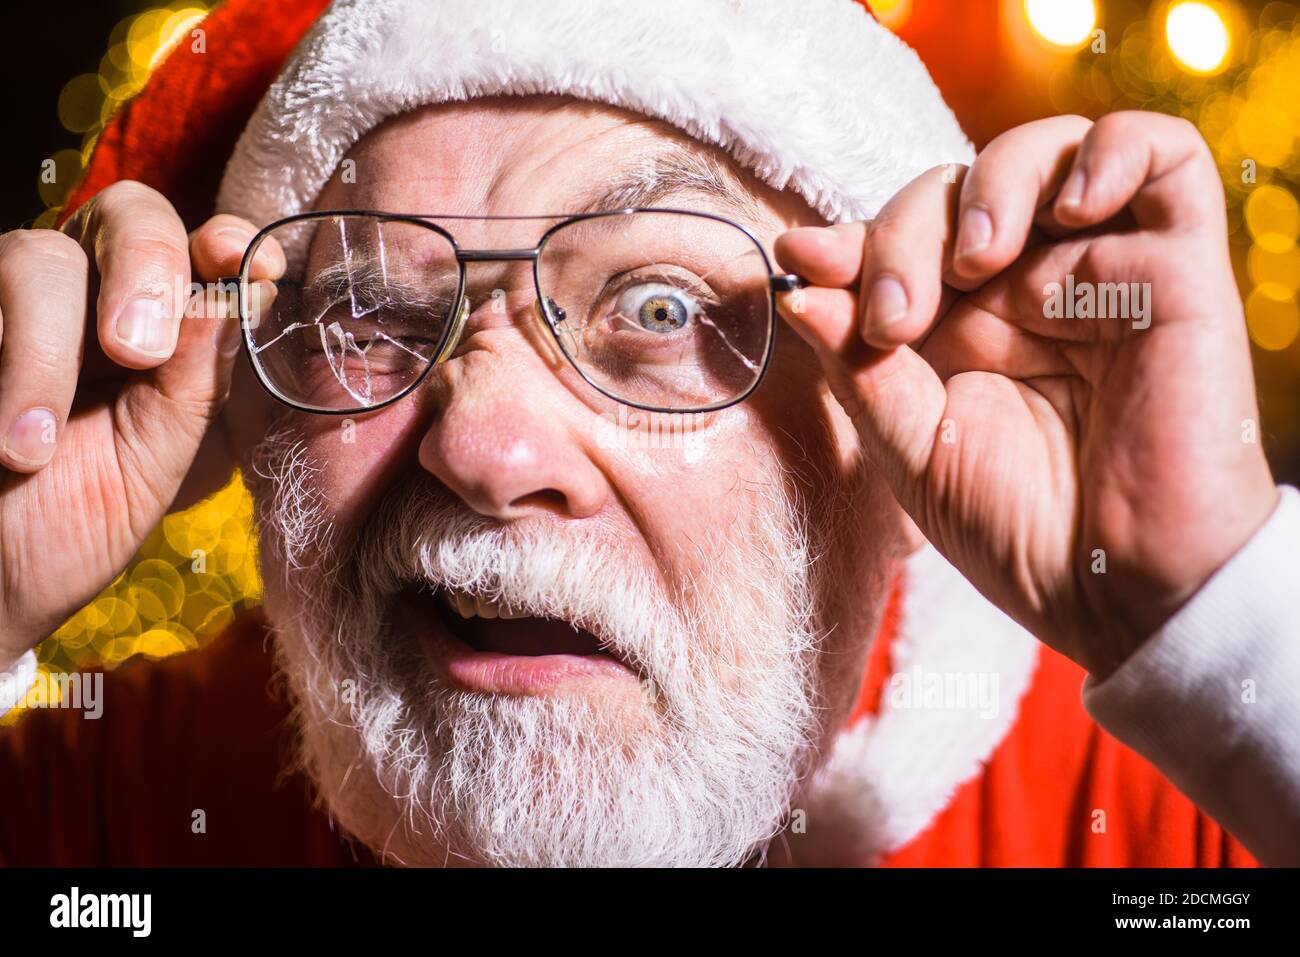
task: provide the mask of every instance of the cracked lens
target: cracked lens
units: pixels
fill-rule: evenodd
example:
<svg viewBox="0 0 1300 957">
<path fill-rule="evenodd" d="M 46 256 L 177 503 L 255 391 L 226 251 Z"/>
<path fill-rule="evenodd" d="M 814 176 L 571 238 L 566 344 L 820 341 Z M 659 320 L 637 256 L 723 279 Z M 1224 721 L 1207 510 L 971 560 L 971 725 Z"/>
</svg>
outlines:
<svg viewBox="0 0 1300 957">
<path fill-rule="evenodd" d="M 735 225 L 708 217 L 663 211 L 640 212 L 572 220 L 549 233 L 537 260 L 538 293 L 562 351 L 590 384 L 616 399 L 667 410 L 697 411 L 727 404 L 747 394 L 761 377 L 771 345 L 772 321 L 767 262 L 756 242 Z M 448 237 L 424 223 L 376 216 L 325 216 L 283 225 L 283 244 L 300 264 L 278 282 L 260 316 L 250 317 L 251 350 L 266 385 L 294 405 L 322 411 L 352 411 L 383 404 L 413 387 L 438 355 L 448 334 L 460 284 L 460 266 Z"/>
<path fill-rule="evenodd" d="M 436 356 L 446 332 L 460 277 L 453 247 L 443 235 L 420 224 L 372 217 L 331 217 L 308 221 L 305 237 L 302 221 L 283 228 L 299 230 L 299 235 L 284 238 L 287 246 L 304 249 L 301 266 L 278 283 L 269 313 L 254 324 L 252 352 L 274 390 L 295 404 L 321 410 L 342 411 L 376 405 L 396 397 L 418 380 Z"/>
</svg>

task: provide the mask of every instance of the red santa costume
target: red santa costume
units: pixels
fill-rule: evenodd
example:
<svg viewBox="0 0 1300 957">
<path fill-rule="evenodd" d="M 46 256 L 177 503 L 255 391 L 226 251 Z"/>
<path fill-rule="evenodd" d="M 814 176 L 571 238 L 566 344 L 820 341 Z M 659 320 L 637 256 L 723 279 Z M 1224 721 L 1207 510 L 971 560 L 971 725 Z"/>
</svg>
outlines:
<svg viewBox="0 0 1300 957">
<path fill-rule="evenodd" d="M 105 129 L 69 211 L 117 179 L 142 180 L 169 198 L 191 229 L 219 210 L 262 224 L 308 207 L 349 146 L 385 117 L 429 103 L 497 94 L 560 93 L 610 103 L 666 121 L 727 151 L 765 182 L 797 193 L 832 222 L 870 217 L 900 186 L 934 164 L 969 161 L 974 153 L 914 53 L 850 0 L 780 3 L 751 0 L 667 0 L 612 17 L 608 5 L 562 0 L 536 5 L 497 0 L 340 0 L 326 10 L 324 0 L 230 0 L 207 17 L 203 51 L 182 44 Z M 837 817 L 847 858 L 862 864 L 941 866 L 1019 865 L 1206 866 L 1253 864 L 1250 854 L 1140 757 L 1099 728 L 1081 705 L 1082 669 L 1041 645 L 986 601 L 930 547 L 906 561 L 870 657 L 859 701 L 810 793 L 808 813 Z M 373 862 L 366 850 L 348 843 L 313 804 L 309 783 L 282 771 L 289 753 L 286 701 L 273 679 L 265 622 L 254 613 L 202 651 L 156 663 L 129 663 L 108 676 L 104 693 L 115 705 L 92 723 L 69 711 L 34 712 L 0 736 L 0 779 L 15 783 L 0 794 L 0 860 L 13 864 L 340 864 Z M 996 675 L 978 709 L 924 706 L 927 675 Z M 208 833 L 190 834 L 190 815 L 202 807 Z"/>
</svg>

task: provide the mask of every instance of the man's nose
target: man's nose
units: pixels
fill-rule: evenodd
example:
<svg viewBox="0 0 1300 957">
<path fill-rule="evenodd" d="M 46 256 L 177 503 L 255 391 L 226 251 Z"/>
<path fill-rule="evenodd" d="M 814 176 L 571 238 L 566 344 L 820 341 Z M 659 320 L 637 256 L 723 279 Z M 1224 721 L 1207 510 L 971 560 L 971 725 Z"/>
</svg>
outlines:
<svg viewBox="0 0 1300 957">
<path fill-rule="evenodd" d="M 419 463 L 478 513 L 506 522 L 534 515 L 586 518 L 598 513 L 611 493 L 605 476 L 590 457 L 574 415 L 546 363 L 516 340 L 510 348 L 474 348 L 473 344 L 450 362 L 458 368 L 449 369 L 431 422 L 419 448 Z M 498 336 L 518 337 L 519 329 L 499 330 Z"/>
</svg>

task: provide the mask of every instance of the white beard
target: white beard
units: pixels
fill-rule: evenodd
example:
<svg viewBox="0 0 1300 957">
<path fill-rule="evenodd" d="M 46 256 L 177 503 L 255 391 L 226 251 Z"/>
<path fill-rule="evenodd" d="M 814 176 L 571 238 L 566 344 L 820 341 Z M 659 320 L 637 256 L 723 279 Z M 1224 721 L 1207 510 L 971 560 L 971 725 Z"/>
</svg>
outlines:
<svg viewBox="0 0 1300 957">
<path fill-rule="evenodd" d="M 779 828 L 829 731 L 814 664 L 821 637 L 815 620 L 809 543 L 779 474 L 766 484 L 765 497 L 749 503 L 753 523 L 691 544 L 693 563 L 708 573 L 667 586 L 654 570 L 638 567 L 608 532 L 564 532 L 526 522 L 504 525 L 477 515 L 429 479 L 396 484 L 350 543 L 339 542 L 301 442 L 282 432 L 263 443 L 251 481 L 257 498 L 268 613 L 276 632 L 277 657 L 294 697 L 302 764 L 314 779 L 327 807 L 344 828 L 388 859 L 410 864 L 476 863 L 519 866 L 710 866 L 739 864 L 762 852 Z M 617 709 L 571 694 L 534 698 L 464 692 L 432 673 L 413 636 L 395 633 L 387 615 L 395 592 L 413 582 L 477 592 L 533 615 L 568 620 L 595 634 L 644 676 L 642 698 Z"/>
</svg>

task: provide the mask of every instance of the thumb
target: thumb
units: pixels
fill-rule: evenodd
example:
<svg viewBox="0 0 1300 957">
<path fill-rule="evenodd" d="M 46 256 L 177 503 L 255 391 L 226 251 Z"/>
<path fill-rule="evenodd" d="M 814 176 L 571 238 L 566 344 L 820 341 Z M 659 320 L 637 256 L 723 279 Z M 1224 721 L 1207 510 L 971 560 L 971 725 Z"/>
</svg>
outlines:
<svg viewBox="0 0 1300 957">
<path fill-rule="evenodd" d="M 218 215 L 190 235 L 190 257 L 198 288 L 192 289 L 180 326 L 176 349 L 168 361 L 130 380 L 121 393 L 123 442 L 138 456 L 146 450 L 153 482 L 170 497 L 189 471 L 201 441 L 228 396 L 232 372 L 242 339 L 234 284 L 217 281 L 237 278 L 244 252 L 256 233 L 254 226 L 234 217 Z M 271 286 L 285 271 L 284 253 L 272 239 L 262 243 L 250 268 L 249 280 Z"/>
<path fill-rule="evenodd" d="M 816 285 L 778 295 L 777 308 L 784 319 L 814 350 L 826 376 L 831 392 L 852 420 L 868 456 L 883 470 L 900 502 L 910 510 L 915 501 L 916 482 L 927 470 L 946 408 L 946 391 L 934 368 L 911 347 L 875 348 L 861 339 L 861 299 L 853 281 L 843 285 Z M 821 278 L 831 267 L 812 261 L 824 252 L 810 244 L 778 244 L 777 255 L 782 267 L 797 274 Z"/>
<path fill-rule="evenodd" d="M 201 287 L 190 298 L 174 358 L 155 370 L 155 386 L 160 394 L 179 400 L 197 415 L 210 421 L 228 393 L 233 362 L 242 342 L 238 310 L 237 281 L 244 256 L 258 230 L 248 221 L 229 215 L 217 215 L 190 234 L 190 255 L 193 273 Z M 248 273 L 248 289 L 261 299 L 274 295 L 274 282 L 283 276 L 287 267 L 283 251 L 274 238 L 268 237 L 260 243 Z"/>
</svg>

